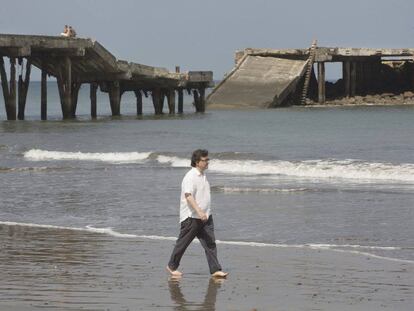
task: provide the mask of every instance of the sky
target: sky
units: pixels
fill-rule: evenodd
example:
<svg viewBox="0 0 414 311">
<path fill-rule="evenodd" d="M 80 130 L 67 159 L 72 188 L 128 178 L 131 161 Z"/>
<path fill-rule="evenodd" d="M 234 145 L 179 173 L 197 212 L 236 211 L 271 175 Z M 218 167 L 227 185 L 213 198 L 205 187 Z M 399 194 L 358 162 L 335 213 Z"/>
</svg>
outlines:
<svg viewBox="0 0 414 311">
<path fill-rule="evenodd" d="M 182 71 L 197 70 L 212 70 L 217 81 L 234 66 L 234 51 L 248 47 L 261 48 L 308 48 L 313 39 L 317 39 L 319 46 L 398 48 L 403 47 L 414 47 L 414 0 L 349 0 L 343 1 L 329 0 L 292 0 L 288 1 L 268 0 L 204 0 L 70 0 L 0 0 L 0 33 L 22 34 L 57 35 L 63 30 L 64 24 L 72 25 L 76 30 L 79 37 L 93 38 L 105 46 L 116 58 L 148 65 L 163 67 L 173 71 L 178 64 Z M 339 71 L 336 66 L 327 66 L 327 78 Z"/>
</svg>

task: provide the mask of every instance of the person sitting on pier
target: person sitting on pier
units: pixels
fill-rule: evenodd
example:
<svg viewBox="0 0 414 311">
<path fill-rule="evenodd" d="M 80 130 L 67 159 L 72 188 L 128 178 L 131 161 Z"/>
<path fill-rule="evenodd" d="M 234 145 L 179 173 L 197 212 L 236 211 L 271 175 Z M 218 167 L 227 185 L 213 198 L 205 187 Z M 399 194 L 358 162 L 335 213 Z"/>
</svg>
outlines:
<svg viewBox="0 0 414 311">
<path fill-rule="evenodd" d="M 69 37 L 69 28 L 67 24 L 66 26 L 65 24 L 63 32 L 59 35 L 66 37 Z"/>
<path fill-rule="evenodd" d="M 76 37 L 77 33 L 76 32 L 72 26 L 69 26 L 68 35 L 68 36 L 74 38 L 72 37 Z"/>
</svg>

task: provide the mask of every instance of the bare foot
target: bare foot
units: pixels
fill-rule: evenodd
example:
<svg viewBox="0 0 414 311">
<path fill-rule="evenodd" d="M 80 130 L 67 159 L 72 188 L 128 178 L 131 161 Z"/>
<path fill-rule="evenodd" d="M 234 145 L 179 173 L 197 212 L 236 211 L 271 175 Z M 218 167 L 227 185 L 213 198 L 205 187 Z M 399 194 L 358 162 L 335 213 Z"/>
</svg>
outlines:
<svg viewBox="0 0 414 311">
<path fill-rule="evenodd" d="M 227 281 L 226 278 L 220 277 L 211 277 L 210 280 L 212 282 L 218 286 L 221 286 L 219 285 L 223 284 Z"/>
<path fill-rule="evenodd" d="M 216 272 L 212 274 L 212 277 L 220 278 L 224 278 L 227 277 L 228 273 L 221 271 L 216 271 Z"/>
<path fill-rule="evenodd" d="M 182 273 L 180 271 L 176 270 L 169 269 L 171 268 L 168 265 L 166 268 L 169 273 L 170 273 L 172 277 L 181 277 L 182 275 Z"/>
</svg>

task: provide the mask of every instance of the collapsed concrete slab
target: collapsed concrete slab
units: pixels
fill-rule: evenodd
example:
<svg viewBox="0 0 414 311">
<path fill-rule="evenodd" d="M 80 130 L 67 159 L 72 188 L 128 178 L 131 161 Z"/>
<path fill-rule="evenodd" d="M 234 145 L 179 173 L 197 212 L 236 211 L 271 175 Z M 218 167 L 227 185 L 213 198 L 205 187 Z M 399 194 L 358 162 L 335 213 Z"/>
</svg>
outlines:
<svg viewBox="0 0 414 311">
<path fill-rule="evenodd" d="M 265 108 L 283 105 L 285 100 L 297 89 L 298 83 L 306 69 L 306 60 L 291 59 L 261 56 L 245 54 L 239 61 L 237 65 L 213 91 L 210 95 L 207 100 L 208 105 L 214 108 L 247 107 L 256 107 Z"/>
</svg>

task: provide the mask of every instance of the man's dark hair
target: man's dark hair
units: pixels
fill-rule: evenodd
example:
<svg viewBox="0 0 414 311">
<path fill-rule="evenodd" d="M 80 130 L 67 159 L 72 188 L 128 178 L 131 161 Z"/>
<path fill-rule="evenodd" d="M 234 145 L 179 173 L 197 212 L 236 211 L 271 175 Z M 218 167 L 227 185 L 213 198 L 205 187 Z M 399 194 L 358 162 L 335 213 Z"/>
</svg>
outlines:
<svg viewBox="0 0 414 311">
<path fill-rule="evenodd" d="M 192 167 L 196 167 L 196 163 L 200 161 L 202 157 L 207 157 L 208 155 L 208 150 L 202 149 L 198 149 L 194 151 L 193 150 L 191 161 L 191 165 Z"/>
</svg>

